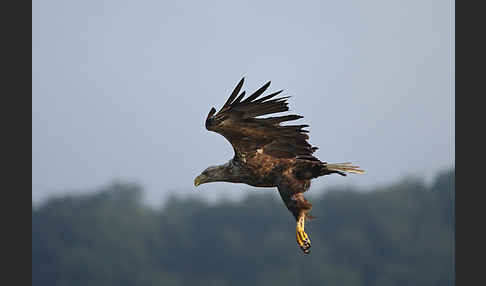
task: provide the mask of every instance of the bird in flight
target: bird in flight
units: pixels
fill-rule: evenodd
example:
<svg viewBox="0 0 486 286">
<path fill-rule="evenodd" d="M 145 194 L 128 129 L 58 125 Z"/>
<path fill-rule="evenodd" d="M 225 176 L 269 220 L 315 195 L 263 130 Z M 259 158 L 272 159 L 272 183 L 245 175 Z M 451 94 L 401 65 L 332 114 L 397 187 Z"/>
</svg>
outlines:
<svg viewBox="0 0 486 286">
<path fill-rule="evenodd" d="M 332 163 L 323 162 L 312 155 L 317 149 L 308 143 L 308 130 L 303 129 L 309 125 L 280 125 L 284 122 L 296 120 L 304 117 L 299 115 L 287 115 L 261 118 L 260 116 L 289 111 L 287 97 L 277 97 L 283 89 L 260 98 L 270 85 L 270 81 L 250 95 L 245 98 L 245 91 L 240 93 L 244 82 L 243 77 L 233 91 L 221 109 L 217 113 L 214 107 L 210 110 L 205 122 L 206 129 L 220 134 L 230 142 L 234 150 L 234 157 L 225 164 L 208 167 L 193 181 L 195 186 L 211 182 L 221 182 L 242 183 L 257 187 L 277 187 L 283 201 L 296 220 L 296 240 L 301 250 L 308 255 L 310 251 L 311 243 L 309 237 L 304 230 L 306 219 L 312 218 L 309 213 L 313 205 L 302 196 L 310 187 L 311 180 L 318 177 L 335 173 L 344 176 L 348 173 L 364 173 L 358 166 L 354 166 L 350 163 Z"/>
</svg>

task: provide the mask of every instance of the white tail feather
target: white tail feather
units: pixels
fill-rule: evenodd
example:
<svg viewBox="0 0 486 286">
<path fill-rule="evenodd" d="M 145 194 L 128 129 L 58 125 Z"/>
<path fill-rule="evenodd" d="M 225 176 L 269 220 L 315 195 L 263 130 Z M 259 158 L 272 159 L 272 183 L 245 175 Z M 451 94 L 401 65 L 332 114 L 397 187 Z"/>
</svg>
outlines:
<svg viewBox="0 0 486 286">
<path fill-rule="evenodd" d="M 344 163 L 339 163 L 327 164 L 326 166 L 328 170 L 333 171 L 353 173 L 359 174 L 363 174 L 364 172 L 364 170 L 359 169 L 359 166 L 353 166 L 351 162 L 346 162 Z"/>
</svg>

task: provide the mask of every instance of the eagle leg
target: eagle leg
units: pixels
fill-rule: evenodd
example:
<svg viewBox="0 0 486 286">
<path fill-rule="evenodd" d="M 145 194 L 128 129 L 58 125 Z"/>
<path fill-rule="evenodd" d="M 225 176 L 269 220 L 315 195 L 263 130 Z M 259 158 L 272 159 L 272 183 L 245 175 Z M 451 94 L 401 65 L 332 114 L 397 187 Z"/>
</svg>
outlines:
<svg viewBox="0 0 486 286">
<path fill-rule="evenodd" d="M 312 204 L 304 198 L 303 193 L 310 187 L 310 180 L 299 181 L 292 177 L 285 177 L 277 187 L 280 195 L 289 211 L 292 213 L 296 221 L 296 240 L 298 245 L 305 254 L 310 253 L 311 242 L 304 229 L 306 219 L 312 218 L 308 214 L 312 207 Z"/>
<path fill-rule="evenodd" d="M 300 212 L 296 225 L 296 237 L 297 243 L 300 247 L 302 251 L 306 254 L 310 253 L 310 249 L 311 245 L 310 239 L 306 233 L 304 229 L 305 225 L 305 220 L 306 216 L 305 212 Z"/>
</svg>

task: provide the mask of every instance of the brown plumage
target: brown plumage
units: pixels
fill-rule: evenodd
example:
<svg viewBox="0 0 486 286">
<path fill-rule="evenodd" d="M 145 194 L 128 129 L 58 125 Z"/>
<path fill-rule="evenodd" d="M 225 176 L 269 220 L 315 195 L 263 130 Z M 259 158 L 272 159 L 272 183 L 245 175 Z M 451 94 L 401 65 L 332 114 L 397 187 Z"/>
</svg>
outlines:
<svg viewBox="0 0 486 286">
<path fill-rule="evenodd" d="M 345 176 L 347 172 L 354 173 L 364 173 L 350 163 L 330 164 L 321 161 L 312 155 L 318 149 L 307 142 L 309 138 L 305 129 L 309 125 L 280 125 L 282 123 L 299 119 L 304 117 L 297 115 L 288 115 L 260 118 L 261 116 L 288 111 L 287 97 L 276 98 L 283 91 L 281 90 L 260 98 L 270 85 L 270 81 L 244 99 L 246 91 L 240 92 L 244 82 L 244 77 L 237 85 L 221 109 L 217 112 L 213 106 L 206 119 L 205 125 L 207 130 L 219 133 L 227 139 L 233 147 L 235 154 L 233 158 L 225 164 L 207 168 L 195 180 L 195 186 L 205 183 L 220 181 L 246 184 L 258 187 L 277 187 L 283 201 L 297 221 L 296 232 L 298 244 L 305 253 L 309 253 L 310 241 L 304 230 L 305 219 L 308 218 L 312 205 L 303 197 L 303 193 L 309 189 L 311 179 L 330 174 L 336 173 Z"/>
</svg>

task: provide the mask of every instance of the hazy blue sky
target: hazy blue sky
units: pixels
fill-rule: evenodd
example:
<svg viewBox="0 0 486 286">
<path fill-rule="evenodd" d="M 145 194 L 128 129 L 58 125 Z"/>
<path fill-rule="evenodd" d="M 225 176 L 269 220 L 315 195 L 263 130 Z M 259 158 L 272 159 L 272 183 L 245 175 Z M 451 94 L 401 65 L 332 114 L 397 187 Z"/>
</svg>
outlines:
<svg viewBox="0 0 486 286">
<path fill-rule="evenodd" d="M 33 0 L 32 67 L 32 200 L 38 202 L 53 194 L 93 190 L 116 179 L 138 182 L 145 188 L 147 200 L 158 204 L 170 193 L 228 197 L 254 188 L 248 186 L 222 183 L 205 184 L 194 191 L 193 180 L 206 166 L 227 162 L 233 155 L 232 147 L 221 135 L 204 130 L 204 119 L 212 105 L 219 109 L 242 76 L 247 77 L 244 89 L 250 92 L 272 79 L 271 91 L 284 89 L 286 95 L 291 95 L 290 106 L 292 112 L 305 116 L 297 123 L 310 124 L 310 143 L 321 148 L 315 153 L 321 160 L 331 162 L 354 161 L 366 171 L 365 175 L 327 176 L 314 180 L 310 191 L 336 185 L 350 185 L 366 189 L 395 181 L 405 175 L 416 175 L 429 179 L 439 171 L 454 165 L 455 148 L 454 53 L 454 2 L 436 0 L 320 1 L 45 1 Z"/>
</svg>

